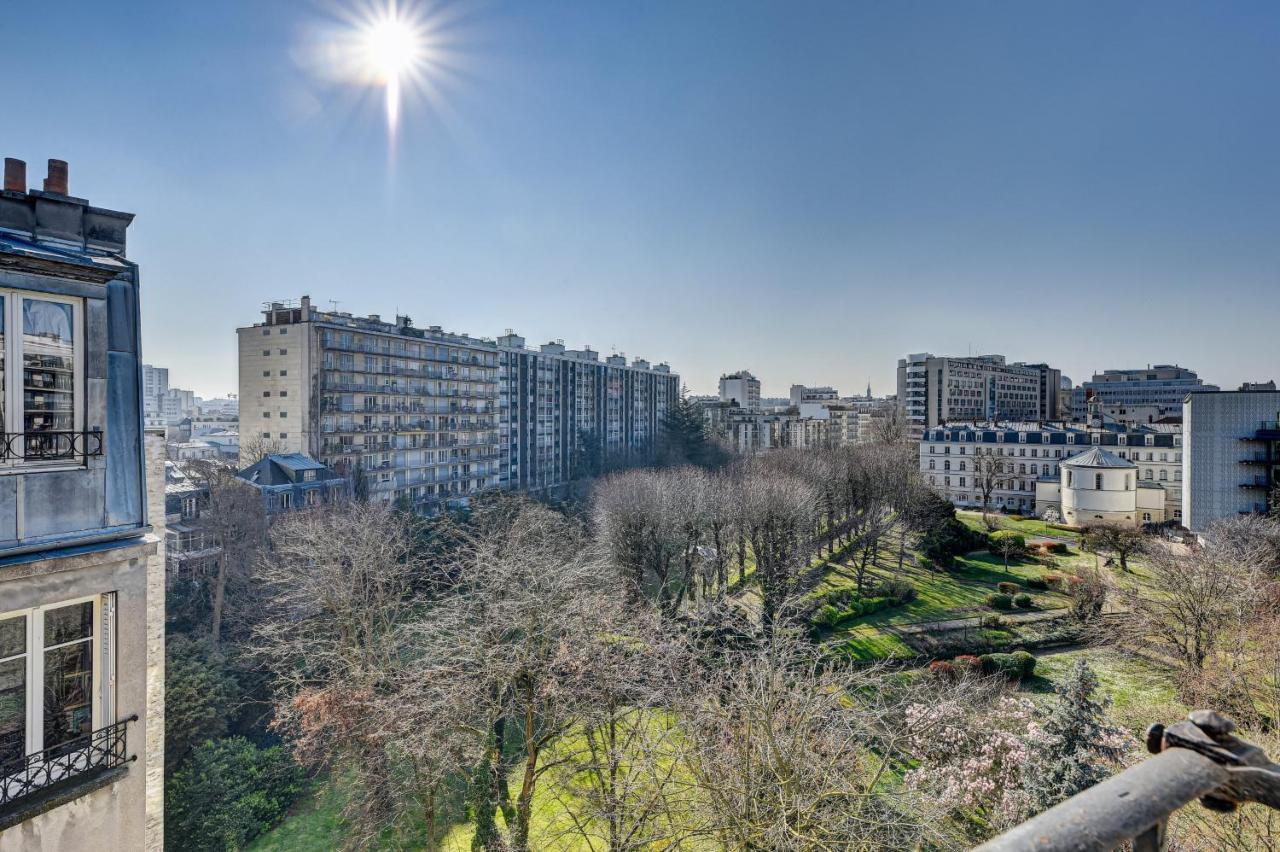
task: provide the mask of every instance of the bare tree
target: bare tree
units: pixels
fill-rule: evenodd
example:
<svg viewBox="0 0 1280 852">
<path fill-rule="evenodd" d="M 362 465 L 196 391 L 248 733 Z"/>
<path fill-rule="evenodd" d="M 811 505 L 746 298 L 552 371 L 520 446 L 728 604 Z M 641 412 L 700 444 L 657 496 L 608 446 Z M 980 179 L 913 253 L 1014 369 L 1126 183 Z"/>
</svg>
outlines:
<svg viewBox="0 0 1280 852">
<path fill-rule="evenodd" d="M 285 516 L 271 528 L 271 551 L 260 560 L 256 577 L 265 612 L 255 631 L 253 651 L 274 676 L 276 727 L 292 739 L 299 757 L 312 765 L 338 768 L 353 775 L 363 794 L 352 798 L 345 813 L 352 826 L 349 844 L 359 847 L 393 822 L 398 814 L 397 771 L 407 759 L 416 775 L 432 774 L 422 761 L 435 760 L 434 745 L 399 739 L 405 733 L 396 720 L 429 698 L 403 689 L 403 667 L 413 661 L 399 632 L 416 605 L 412 591 L 428 570 L 417 554 L 413 527 L 404 518 L 385 506 L 351 503 Z M 432 735 L 431 743 L 451 741 Z"/>
<path fill-rule="evenodd" d="M 909 434 L 908 425 L 905 410 L 897 405 L 888 405 L 882 411 L 882 416 L 871 418 L 872 442 L 879 444 L 899 444 L 908 442 Z"/>
<path fill-rule="evenodd" d="M 744 530 L 756 563 L 756 575 L 761 595 L 761 619 L 766 635 L 771 633 L 779 616 L 797 588 L 802 572 L 808 565 L 812 539 L 812 521 L 815 511 L 816 497 L 809 485 L 797 477 L 783 474 L 747 475 L 742 484 Z"/>
<path fill-rule="evenodd" d="M 218 545 L 220 552 L 213 564 L 213 576 L 207 578 L 210 597 L 209 639 L 216 650 L 222 639 L 228 589 L 239 590 L 246 583 L 266 543 L 267 519 L 261 492 L 237 477 L 235 468 L 220 462 L 200 460 L 187 463 L 187 471 L 199 486 L 202 494 L 195 526 Z"/>
<path fill-rule="evenodd" d="M 942 809 L 901 783 L 896 775 L 909 753 L 905 709 L 913 703 L 937 703 L 936 690 L 946 687 L 937 679 L 921 678 L 891 686 L 878 670 L 852 668 L 822 660 L 815 650 L 780 630 L 759 649 L 725 654 L 680 678 L 685 773 L 693 790 L 683 822 L 689 844 L 728 849 L 808 850 L 815 849 L 907 849 L 928 842 L 933 849 L 960 844 L 946 835 Z"/>
<path fill-rule="evenodd" d="M 597 561 L 582 531 L 562 516 L 542 506 L 527 504 L 510 521 L 482 531 L 460 551 L 451 572 L 458 578 L 453 588 L 417 615 L 406 631 L 417 669 L 415 691 L 429 696 L 428 706 L 449 706 L 480 746 L 490 754 L 485 760 L 493 785 L 477 798 L 481 808 L 511 807 L 506 841 L 491 836 L 485 843 L 528 850 L 533 802 L 540 781 L 557 763 L 552 757 L 552 744 L 600 706 L 602 693 L 632 650 L 625 641 L 625 604 L 608 569 Z M 498 786 L 504 739 L 514 733 L 523 763 L 514 803 L 508 803 Z M 479 812 L 476 821 L 492 828 L 491 814 Z"/>
<path fill-rule="evenodd" d="M 1136 619 L 1143 633 L 1156 641 L 1191 673 L 1198 672 L 1229 626 L 1246 622 L 1263 596 L 1263 573 L 1256 567 L 1263 559 L 1258 554 L 1264 549 L 1220 534 L 1225 530 L 1222 522 L 1215 522 L 1206 532 L 1204 546 L 1190 548 L 1164 542 L 1153 543 L 1147 553 L 1148 584 L 1122 586 L 1119 593 Z"/>
<path fill-rule="evenodd" d="M 247 437 L 243 436 L 240 445 L 240 462 L 242 467 L 253 465 L 267 456 L 284 453 L 287 449 L 281 441 L 255 434 Z"/>
<path fill-rule="evenodd" d="M 976 451 L 972 458 L 973 480 L 981 495 L 984 518 L 990 506 L 992 496 L 1002 479 L 1004 464 L 1002 457 L 994 454 L 991 447 L 987 447 L 985 452 Z M 994 528 L 989 525 L 989 529 Z"/>
<path fill-rule="evenodd" d="M 1118 559 L 1121 571 L 1130 572 L 1128 561 L 1130 557 L 1141 554 L 1144 550 L 1148 539 L 1142 532 L 1134 527 L 1111 523 L 1100 523 L 1087 526 L 1084 533 L 1083 542 L 1087 549 L 1113 555 Z"/>
<path fill-rule="evenodd" d="M 609 476 L 598 483 L 593 499 L 593 517 L 598 538 L 614 563 L 626 576 L 628 593 L 633 601 L 640 601 L 646 593 L 650 594 L 668 614 L 674 614 L 682 593 L 682 558 L 686 550 L 686 533 L 670 478 L 662 472 L 653 470 L 634 470 Z"/>
</svg>

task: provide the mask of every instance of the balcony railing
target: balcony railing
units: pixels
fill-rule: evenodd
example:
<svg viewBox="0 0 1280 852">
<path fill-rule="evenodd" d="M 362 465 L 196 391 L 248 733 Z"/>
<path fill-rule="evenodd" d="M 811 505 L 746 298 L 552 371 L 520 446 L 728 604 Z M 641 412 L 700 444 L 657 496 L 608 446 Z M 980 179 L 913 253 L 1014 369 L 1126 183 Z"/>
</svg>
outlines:
<svg viewBox="0 0 1280 852">
<path fill-rule="evenodd" d="M 1280 810 L 1280 765 L 1271 762 L 1259 748 L 1234 736 L 1232 721 L 1212 711 L 1194 711 L 1189 719 L 1170 726 L 1154 725 L 1147 732 L 1147 747 L 1155 756 L 1076 795 L 978 848 L 978 852 L 1112 850 L 1131 840 L 1135 852 L 1157 852 L 1165 846 L 1167 822 L 1174 811 L 1199 799 L 1207 809 L 1229 812 L 1250 801 Z"/>
<path fill-rule="evenodd" d="M 137 758 L 128 754 L 126 728 L 130 722 L 136 722 L 138 717 L 134 715 L 121 721 L 28 756 L 0 764 L 0 810 L 22 798 L 57 783 L 118 767 Z"/>
<path fill-rule="evenodd" d="M 74 461 L 103 455 L 103 434 L 101 430 L 81 431 L 42 431 L 15 433 L 0 432 L 0 459 L 34 461 Z"/>
</svg>

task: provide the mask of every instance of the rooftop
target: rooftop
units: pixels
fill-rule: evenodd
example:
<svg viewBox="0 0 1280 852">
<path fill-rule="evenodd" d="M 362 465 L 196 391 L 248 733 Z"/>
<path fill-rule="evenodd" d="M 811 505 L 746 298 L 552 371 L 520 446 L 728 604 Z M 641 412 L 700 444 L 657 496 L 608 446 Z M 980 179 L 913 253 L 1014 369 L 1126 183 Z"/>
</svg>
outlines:
<svg viewBox="0 0 1280 852">
<path fill-rule="evenodd" d="M 1062 466 L 1085 468 L 1136 468 L 1136 464 L 1120 457 L 1099 447 L 1092 448 L 1074 457 L 1061 461 Z"/>
</svg>

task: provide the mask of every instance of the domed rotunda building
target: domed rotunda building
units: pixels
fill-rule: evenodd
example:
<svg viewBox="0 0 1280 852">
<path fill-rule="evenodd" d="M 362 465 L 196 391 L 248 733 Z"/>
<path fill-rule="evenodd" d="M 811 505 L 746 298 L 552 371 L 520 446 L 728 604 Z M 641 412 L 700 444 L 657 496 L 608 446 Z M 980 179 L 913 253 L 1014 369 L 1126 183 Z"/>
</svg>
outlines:
<svg viewBox="0 0 1280 852">
<path fill-rule="evenodd" d="M 1164 492 L 1160 487 L 1145 487 L 1145 483 L 1139 482 L 1136 463 L 1098 447 L 1093 448 L 1061 462 L 1061 476 L 1054 480 L 1037 482 L 1037 505 L 1046 509 L 1060 507 L 1061 522 L 1071 526 L 1083 527 L 1099 524 L 1134 526 L 1164 519 Z"/>
</svg>

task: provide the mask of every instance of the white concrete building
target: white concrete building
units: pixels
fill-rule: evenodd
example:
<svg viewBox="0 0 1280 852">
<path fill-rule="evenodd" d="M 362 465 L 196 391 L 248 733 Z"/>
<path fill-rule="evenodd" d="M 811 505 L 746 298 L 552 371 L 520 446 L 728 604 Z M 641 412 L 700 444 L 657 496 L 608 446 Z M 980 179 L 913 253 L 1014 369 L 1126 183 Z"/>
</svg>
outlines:
<svg viewBox="0 0 1280 852">
<path fill-rule="evenodd" d="M 1277 486 L 1280 481 L 1280 391 L 1232 391 L 1188 394 L 1183 405 L 1183 424 L 1187 438 L 1184 488 L 1182 497 L 1184 524 L 1194 532 L 1202 532 L 1211 521 L 1247 513 L 1279 512 Z"/>
<path fill-rule="evenodd" d="M 1114 424 L 1092 429 L 1070 425 L 1033 423 L 977 423 L 935 427 L 926 431 L 920 443 L 920 469 L 923 480 L 958 507 L 982 508 L 984 490 L 979 480 L 986 477 L 975 464 L 976 455 L 993 456 L 1000 459 L 988 508 L 1026 514 L 1041 514 L 1047 508 L 1063 509 L 1058 487 L 1065 462 L 1095 447 L 1135 466 L 1134 487 L 1159 492 L 1145 495 L 1135 523 L 1182 521 L 1182 435 L 1177 427 L 1128 427 Z"/>
<path fill-rule="evenodd" d="M 761 383 L 750 371 L 743 370 L 721 376 L 719 382 L 719 398 L 721 402 L 730 403 L 749 411 L 758 411 L 761 407 Z"/>
<path fill-rule="evenodd" d="M 1052 421 L 1060 418 L 1060 371 L 1043 364 L 1007 363 L 1004 355 L 986 355 L 966 357 L 935 356 L 930 353 L 916 353 L 898 361 L 897 398 L 907 416 L 910 434 L 918 438 L 926 428 L 948 423 L 979 420 L 992 421 Z"/>
</svg>

